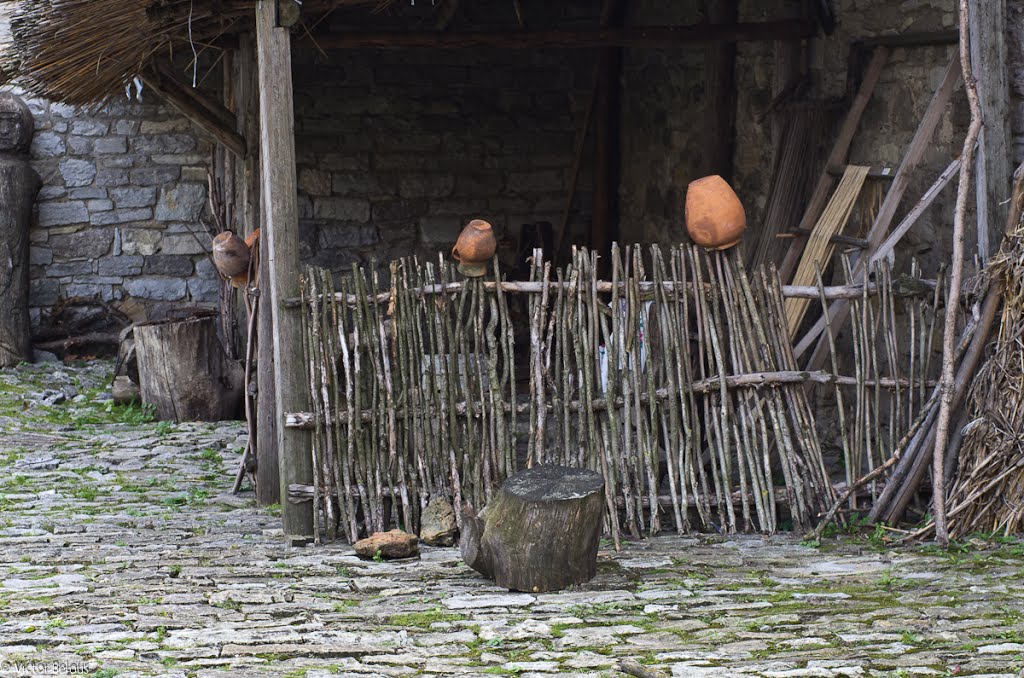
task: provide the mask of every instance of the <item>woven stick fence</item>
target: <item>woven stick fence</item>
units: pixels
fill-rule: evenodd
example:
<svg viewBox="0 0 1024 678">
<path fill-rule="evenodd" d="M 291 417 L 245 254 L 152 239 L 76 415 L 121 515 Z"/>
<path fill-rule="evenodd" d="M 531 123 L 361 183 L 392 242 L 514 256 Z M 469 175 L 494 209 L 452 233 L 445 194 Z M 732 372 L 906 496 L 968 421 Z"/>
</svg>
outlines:
<svg viewBox="0 0 1024 678">
<path fill-rule="evenodd" d="M 595 469 L 606 477 L 606 531 L 614 538 L 656 533 L 661 528 L 773 532 L 783 527 L 808 530 L 835 499 L 808 393 L 811 385 L 831 387 L 843 414 L 843 390 L 852 391 L 854 417 L 840 417 L 839 435 L 849 479 L 879 462 L 881 449 L 904 434 L 918 402 L 904 393 L 925 388 L 917 335 L 895 328 L 896 303 L 908 304 L 920 316 L 936 294 L 929 285 L 878 274 L 876 284 L 834 287 L 787 288 L 789 295 L 851 296 L 866 319 L 855 338 L 859 350 L 856 376 L 840 376 L 836 359 L 831 372 L 800 371 L 788 340 L 783 291 L 773 270 L 748 273 L 738 255 L 677 246 L 666 253 L 655 247 L 613 249 L 610 281 L 597 280 L 597 255 L 580 249 L 566 268 L 555 270 L 535 251 L 530 282 L 504 282 L 496 263 L 494 278 L 459 281 L 449 263 L 393 262 L 387 288 L 377 274 L 358 269 L 338 281 L 328 272 L 311 268 L 304 277 L 302 301 L 312 412 L 288 414 L 287 425 L 313 429 L 314 485 L 290 487 L 290 500 L 315 500 L 328 537 L 352 539 L 394 524 L 414 531 L 429 497 L 448 496 L 457 508 L 484 505 L 506 476 L 527 465 L 560 464 Z"/>
</svg>

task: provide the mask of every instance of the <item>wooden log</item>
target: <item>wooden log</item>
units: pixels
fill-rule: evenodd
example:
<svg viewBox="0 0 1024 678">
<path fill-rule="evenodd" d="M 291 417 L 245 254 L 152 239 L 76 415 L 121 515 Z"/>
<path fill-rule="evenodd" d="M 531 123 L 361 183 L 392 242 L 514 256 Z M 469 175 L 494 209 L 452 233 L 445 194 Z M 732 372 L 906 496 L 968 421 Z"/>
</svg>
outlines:
<svg viewBox="0 0 1024 678">
<path fill-rule="evenodd" d="M 243 395 L 243 376 L 240 364 L 227 358 L 216 331 L 216 319 L 212 316 L 180 320 L 162 321 L 139 324 L 134 328 L 140 379 L 140 386 L 143 402 L 155 406 L 157 419 L 176 421 L 216 421 L 238 417 Z"/>
<path fill-rule="evenodd" d="M 147 86 L 152 89 L 214 140 L 219 143 L 239 157 L 246 157 L 247 145 L 245 138 L 235 130 L 232 115 L 220 106 L 207 101 L 193 90 L 184 86 L 168 75 L 150 70 L 140 76 Z"/>
<path fill-rule="evenodd" d="M 463 536 L 460 545 L 463 558 L 470 567 L 495 580 L 498 585 L 517 591 L 541 592 L 558 590 L 588 581 L 596 575 L 596 559 L 602 522 L 601 515 L 604 502 L 604 478 L 596 472 L 559 466 L 538 466 L 516 474 L 505 481 L 501 490 L 479 516 L 465 510 L 463 517 Z"/>
</svg>

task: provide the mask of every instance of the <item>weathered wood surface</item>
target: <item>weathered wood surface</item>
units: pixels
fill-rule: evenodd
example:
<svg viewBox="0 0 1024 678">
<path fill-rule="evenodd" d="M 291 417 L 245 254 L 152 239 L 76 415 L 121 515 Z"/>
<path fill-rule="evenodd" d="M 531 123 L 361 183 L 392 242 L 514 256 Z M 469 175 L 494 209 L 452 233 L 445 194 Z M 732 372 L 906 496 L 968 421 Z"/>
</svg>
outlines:
<svg viewBox="0 0 1024 678">
<path fill-rule="evenodd" d="M 41 185 L 40 177 L 29 165 L 27 155 L 28 143 L 32 136 L 33 120 L 29 110 L 19 98 L 9 93 L 0 93 L 0 205 L 0 319 L 0 368 L 32 360 L 31 329 L 28 307 L 29 273 L 29 231 L 32 208 L 35 196 Z"/>
<path fill-rule="evenodd" d="M 264 301 L 271 311 L 272 331 L 263 337 L 273 345 L 275 398 L 274 410 L 279 464 L 281 496 L 286 496 L 290 483 L 312 483 L 311 440 L 309 433 L 283 427 L 284 413 L 290 409 L 309 407 L 302 356 L 303 339 L 299 318 L 286 316 L 290 313 L 280 301 L 299 292 L 298 214 L 290 31 L 275 25 L 277 4 L 269 0 L 260 0 L 256 8 L 257 57 L 260 103 L 261 194 L 264 218 L 262 238 L 267 245 L 268 279 L 263 280 Z M 286 537 L 313 535 L 314 518 L 311 504 L 283 504 L 283 527 Z"/>
<path fill-rule="evenodd" d="M 596 559 L 602 523 L 605 485 L 603 476 L 593 471 L 551 465 L 535 467 L 516 474 L 506 480 L 500 491 L 479 516 L 463 514 L 463 536 L 460 545 L 463 558 L 470 567 L 493 579 L 500 586 L 519 591 L 538 592 L 558 590 L 588 581 L 596 575 Z"/>
<path fill-rule="evenodd" d="M 999 247 L 1002 227 L 1008 215 L 1007 201 L 1010 196 L 1011 155 L 1013 146 L 1010 125 L 1011 116 L 1006 35 L 1006 0 L 989 0 L 970 4 L 969 37 L 970 55 L 984 123 L 979 146 L 976 188 L 978 253 L 983 262 Z"/>
<path fill-rule="evenodd" d="M 238 418 L 242 401 L 242 369 L 238 363 L 227 358 L 216 331 L 216 319 L 212 316 L 140 324 L 135 327 L 135 337 L 140 379 L 140 386 L 143 402 L 154 405 L 157 419 L 175 421 L 213 421 Z"/>
</svg>

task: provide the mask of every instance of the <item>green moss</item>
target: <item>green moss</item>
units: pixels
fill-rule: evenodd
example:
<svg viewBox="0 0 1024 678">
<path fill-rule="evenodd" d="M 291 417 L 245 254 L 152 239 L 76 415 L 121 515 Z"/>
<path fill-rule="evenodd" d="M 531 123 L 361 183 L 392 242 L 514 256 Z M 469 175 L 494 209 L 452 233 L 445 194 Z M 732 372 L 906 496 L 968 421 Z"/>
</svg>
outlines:
<svg viewBox="0 0 1024 678">
<path fill-rule="evenodd" d="M 439 606 L 425 611 L 404 613 L 390 616 L 387 619 L 387 623 L 394 626 L 424 628 L 429 628 L 432 624 L 440 622 L 456 622 L 465 621 L 469 618 L 462 614 L 443 611 Z"/>
</svg>

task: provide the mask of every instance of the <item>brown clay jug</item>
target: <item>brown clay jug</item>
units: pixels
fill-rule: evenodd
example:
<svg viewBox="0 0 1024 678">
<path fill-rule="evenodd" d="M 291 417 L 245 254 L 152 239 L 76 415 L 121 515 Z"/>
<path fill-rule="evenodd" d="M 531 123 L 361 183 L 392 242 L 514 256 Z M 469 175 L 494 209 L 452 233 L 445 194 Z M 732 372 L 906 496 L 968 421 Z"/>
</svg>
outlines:
<svg viewBox="0 0 1024 678">
<path fill-rule="evenodd" d="M 233 232 L 226 231 L 217 235 L 213 241 L 213 258 L 215 266 L 223 277 L 228 278 L 247 272 L 250 260 L 250 250 L 245 241 Z"/>
<path fill-rule="evenodd" d="M 746 226 L 745 210 L 738 197 L 731 187 L 721 176 L 713 175 L 695 180 L 689 184 L 685 205 L 685 217 L 687 229 L 691 239 L 697 244 L 709 249 L 723 250 L 734 246 L 739 243 Z"/>
<path fill-rule="evenodd" d="M 487 262 L 492 258 L 496 250 L 497 244 L 491 224 L 484 220 L 474 219 L 462 231 L 452 251 L 453 257 L 459 262 L 458 269 L 463 275 L 470 277 L 479 277 L 485 275 Z"/>
</svg>

